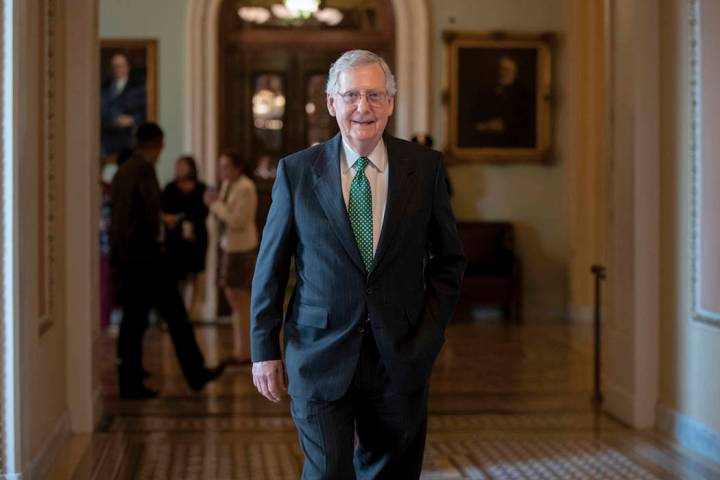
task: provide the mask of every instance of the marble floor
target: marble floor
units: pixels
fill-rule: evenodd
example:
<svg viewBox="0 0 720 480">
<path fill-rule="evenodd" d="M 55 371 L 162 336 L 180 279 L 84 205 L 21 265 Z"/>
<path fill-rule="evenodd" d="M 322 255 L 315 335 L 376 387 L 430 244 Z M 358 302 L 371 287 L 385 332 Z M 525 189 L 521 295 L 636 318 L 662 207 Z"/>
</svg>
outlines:
<svg viewBox="0 0 720 480">
<path fill-rule="evenodd" d="M 591 326 L 536 320 L 521 326 L 494 321 L 472 321 L 468 310 L 448 329 L 446 346 L 441 354 L 431 381 L 429 432 L 422 479 L 434 479 L 720 479 L 720 466 L 692 454 L 652 431 L 633 431 L 603 414 L 594 412 L 591 403 Z M 161 397 L 148 401 L 121 401 L 116 396 L 113 337 L 106 335 L 101 363 L 105 416 L 97 434 L 71 437 L 50 472 L 49 479 L 105 480 L 114 479 L 296 479 L 303 464 L 287 402 L 271 404 L 254 391 L 248 366 L 231 370 L 201 393 L 193 393 L 184 385 L 166 332 L 154 327 L 148 333 L 145 346 L 148 370 L 153 374 L 147 384 L 162 391 Z M 229 325 L 201 324 L 195 329 L 210 364 L 229 353 Z"/>
</svg>

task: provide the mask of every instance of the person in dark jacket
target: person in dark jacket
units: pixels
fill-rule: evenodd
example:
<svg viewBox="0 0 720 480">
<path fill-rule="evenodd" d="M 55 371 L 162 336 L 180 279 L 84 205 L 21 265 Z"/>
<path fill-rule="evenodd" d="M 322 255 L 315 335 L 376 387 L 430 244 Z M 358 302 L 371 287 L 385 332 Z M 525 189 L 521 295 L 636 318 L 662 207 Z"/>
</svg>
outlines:
<svg viewBox="0 0 720 480">
<path fill-rule="evenodd" d="M 136 135 L 136 148 L 131 158 L 122 165 L 114 177 L 112 185 L 111 264 L 120 283 L 123 314 L 118 340 L 118 380 L 121 398 L 152 398 L 158 393 L 145 387 L 142 380 L 142 340 L 150 309 L 154 307 L 167 324 L 182 371 L 189 386 L 197 391 L 222 373 L 224 364 L 211 369 L 206 368 L 176 282 L 163 249 L 164 230 L 161 219 L 161 195 L 155 171 L 155 165 L 164 146 L 164 133 L 157 124 L 149 123 L 139 126 Z"/>
<path fill-rule="evenodd" d="M 175 179 L 166 186 L 162 194 L 163 218 L 166 229 L 165 245 L 167 254 L 171 261 L 185 301 L 186 308 L 191 312 L 195 301 L 205 267 L 208 239 L 206 223 L 208 209 L 203 200 L 206 187 L 198 178 L 198 170 L 193 156 L 185 155 L 176 160 Z"/>
<path fill-rule="evenodd" d="M 330 68 L 327 87 L 327 110 L 337 121 L 340 132 L 334 138 L 279 160 L 271 205 L 262 237 L 252 285 L 251 320 L 253 383 L 261 394 L 273 402 L 282 400 L 286 377 L 292 412 L 304 457 L 303 480 L 364 478 L 412 480 L 420 477 L 426 435 L 428 383 L 433 364 L 443 345 L 444 331 L 454 312 L 466 263 L 447 191 L 441 153 L 385 134 L 385 128 L 393 111 L 396 91 L 394 77 L 385 60 L 370 51 L 355 50 L 344 53 Z M 295 285 L 287 302 L 286 291 L 293 262 Z"/>
</svg>

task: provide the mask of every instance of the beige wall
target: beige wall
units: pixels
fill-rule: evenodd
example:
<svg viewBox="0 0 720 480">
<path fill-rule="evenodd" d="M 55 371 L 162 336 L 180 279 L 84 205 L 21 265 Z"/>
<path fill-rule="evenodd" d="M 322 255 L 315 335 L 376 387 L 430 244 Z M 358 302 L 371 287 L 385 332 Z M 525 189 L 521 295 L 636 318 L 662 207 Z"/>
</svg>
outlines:
<svg viewBox="0 0 720 480">
<path fill-rule="evenodd" d="M 19 363 L 22 473 L 29 478 L 44 478 L 43 472 L 70 431 L 90 432 L 97 421 L 97 374 L 93 370 L 93 348 L 96 344 L 98 319 L 98 259 L 99 165 L 97 159 L 98 93 L 87 95 L 98 79 L 97 18 L 96 0 L 58 0 L 53 2 L 17 2 L 18 16 L 15 26 L 18 40 L 16 51 L 21 53 L 16 82 L 23 87 L 16 90 L 17 205 L 19 256 Z M 45 3 L 54 5 L 52 12 L 39 9 Z M 68 14 L 74 11 L 84 11 L 89 17 Z"/>
<path fill-rule="evenodd" d="M 431 0 L 432 36 L 432 70 L 434 86 L 442 85 L 444 58 L 442 35 L 443 30 L 553 32 L 558 35 L 558 44 L 554 52 L 553 84 L 555 115 L 554 131 L 555 163 L 549 166 L 526 165 L 500 166 L 452 166 L 449 173 L 454 188 L 453 207 L 458 218 L 464 220 L 505 220 L 513 222 L 516 227 L 518 252 L 523 262 L 525 310 L 530 319 L 562 316 L 568 304 L 568 260 L 569 256 L 567 167 L 568 157 L 568 144 L 566 136 L 567 110 L 566 60 L 567 18 L 565 0 L 517 0 L 510 2 L 503 0 Z M 436 87 L 433 103 L 434 135 L 441 146 L 444 133 L 443 112 L 439 91 Z"/>
<path fill-rule="evenodd" d="M 62 52 L 63 32 L 61 23 L 62 9 L 58 9 L 56 20 L 41 29 L 43 13 L 39 8 L 40 2 L 17 2 L 21 20 L 16 26 L 20 37 L 17 51 L 24 52 L 17 80 L 24 88 L 17 91 L 15 96 L 19 113 L 17 120 L 19 135 L 17 147 L 19 206 L 19 270 L 20 354 L 19 377 L 21 381 L 22 455 L 23 464 L 27 464 L 42 451 L 52 434 L 62 423 L 67 408 L 66 389 L 65 349 L 66 329 L 64 310 L 65 283 L 63 279 L 65 268 L 63 249 L 64 223 L 61 213 L 64 205 L 61 183 L 64 179 L 64 129 L 59 117 L 49 121 L 51 107 L 56 114 L 64 110 L 63 95 L 58 95 L 50 108 L 43 102 L 51 89 L 56 94 L 64 88 L 59 54 L 55 56 L 53 64 L 48 63 L 48 54 L 43 52 L 43 44 L 50 33 L 56 53 Z M 51 228 L 46 222 L 50 211 L 56 213 Z M 57 74 L 51 82 L 45 72 L 47 67 Z M 54 144 L 48 141 L 50 129 L 54 132 Z M 46 248 L 51 249 L 52 261 L 45 257 Z M 54 175 L 50 175 L 49 164 L 54 165 Z M 41 281 L 43 277 L 50 279 L 47 283 Z M 49 155 L 54 159 L 48 163 Z"/>
<path fill-rule="evenodd" d="M 690 38 L 688 2 L 680 0 L 662 0 L 661 20 L 662 42 L 662 85 L 661 148 L 662 176 L 661 203 L 662 219 L 660 236 L 661 240 L 661 287 L 660 404 L 720 432 L 720 376 L 717 369 L 720 364 L 720 329 L 704 325 L 693 320 L 690 297 L 691 273 L 691 187 L 690 76 Z M 716 8 L 715 2 L 701 2 Z"/>
</svg>

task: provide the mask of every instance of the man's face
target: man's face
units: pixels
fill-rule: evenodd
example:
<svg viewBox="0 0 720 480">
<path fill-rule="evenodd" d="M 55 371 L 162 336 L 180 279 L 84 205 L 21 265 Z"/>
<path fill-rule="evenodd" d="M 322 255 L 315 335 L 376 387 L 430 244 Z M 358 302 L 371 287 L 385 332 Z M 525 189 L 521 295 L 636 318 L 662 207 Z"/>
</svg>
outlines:
<svg viewBox="0 0 720 480">
<path fill-rule="evenodd" d="M 129 65 L 127 59 L 124 55 L 118 54 L 113 56 L 111 62 L 111 67 L 113 79 L 117 80 L 122 79 L 127 77 L 129 73 Z"/>
<path fill-rule="evenodd" d="M 366 155 L 370 154 L 381 137 L 394 108 L 394 98 L 387 94 L 385 86 L 385 75 L 379 64 L 368 64 L 355 67 L 341 73 L 338 78 L 338 94 L 327 95 L 327 104 L 330 115 L 335 117 L 342 135 L 351 148 L 361 155 Z M 358 100 L 349 102 L 342 97 L 343 93 L 347 97 L 349 92 L 359 93 Z M 373 102 L 369 100 L 369 93 L 376 97 L 381 96 L 380 101 Z"/>
</svg>

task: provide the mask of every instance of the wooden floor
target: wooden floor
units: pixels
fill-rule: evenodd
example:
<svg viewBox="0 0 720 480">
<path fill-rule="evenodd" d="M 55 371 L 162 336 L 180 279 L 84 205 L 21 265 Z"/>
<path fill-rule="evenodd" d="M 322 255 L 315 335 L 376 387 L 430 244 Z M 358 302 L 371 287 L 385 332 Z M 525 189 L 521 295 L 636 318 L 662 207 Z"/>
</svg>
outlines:
<svg viewBox="0 0 720 480">
<path fill-rule="evenodd" d="M 720 479 L 720 467 L 683 450 L 653 432 L 632 431 L 603 414 L 594 414 L 590 404 L 592 376 L 590 326 L 532 321 L 526 326 L 509 326 L 493 321 L 470 321 L 470 311 L 462 311 L 459 322 L 449 327 L 446 346 L 438 361 L 431 383 L 429 433 L 422 479 Z M 298 479 L 302 461 L 287 401 L 275 406 L 261 398 L 253 389 L 249 367 L 232 370 L 201 393 L 191 393 L 182 381 L 167 333 L 153 327 L 146 338 L 146 363 L 153 376 L 148 384 L 163 391 L 160 398 L 150 401 L 119 401 L 116 395 L 114 363 L 114 339 L 108 336 L 101 364 L 106 416 L 97 434 L 71 438 L 50 473 L 50 479 L 259 479 Z M 201 325 L 196 330 L 210 364 L 230 352 L 228 325 Z"/>
</svg>

